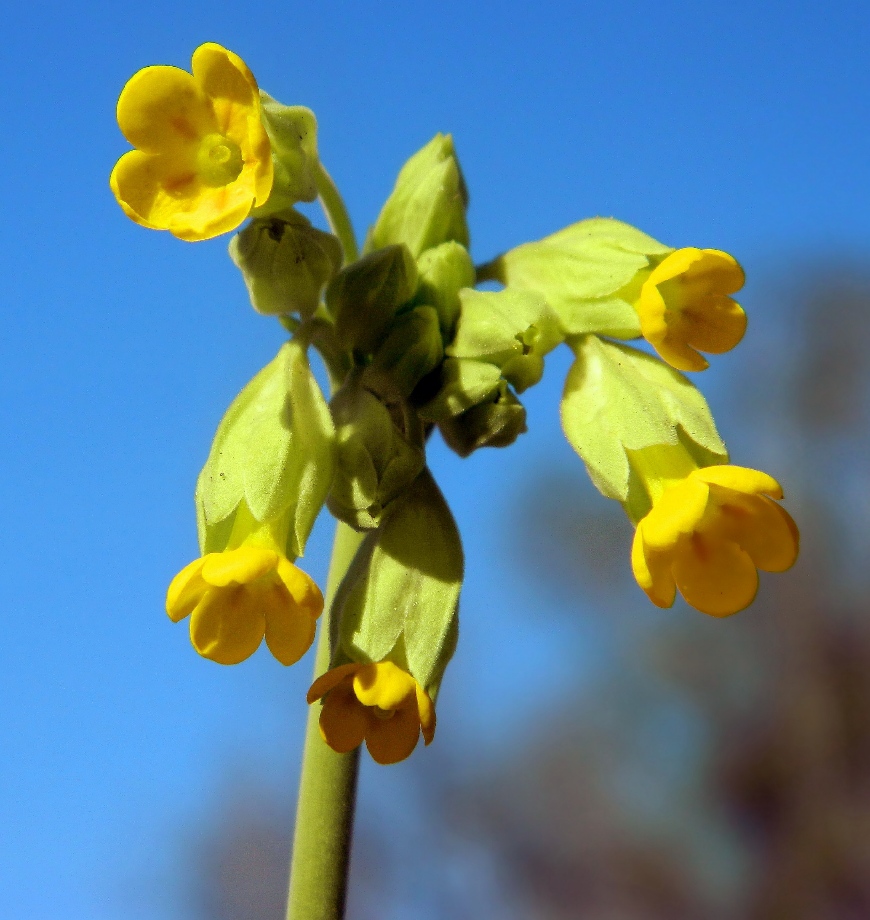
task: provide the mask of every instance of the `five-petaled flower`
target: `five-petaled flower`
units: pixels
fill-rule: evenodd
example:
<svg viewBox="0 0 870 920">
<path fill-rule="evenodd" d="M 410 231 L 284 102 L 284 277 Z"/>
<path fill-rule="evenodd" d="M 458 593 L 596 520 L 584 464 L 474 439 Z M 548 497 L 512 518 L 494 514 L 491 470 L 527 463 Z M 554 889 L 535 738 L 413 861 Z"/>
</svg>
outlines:
<svg viewBox="0 0 870 920">
<path fill-rule="evenodd" d="M 315 680 L 308 693 L 309 704 L 325 696 L 320 717 L 320 732 L 326 743 L 336 752 L 345 753 L 357 748 L 364 740 L 371 756 L 378 764 L 392 764 L 407 758 L 415 748 L 421 731 L 427 745 L 433 740 L 435 728 L 435 711 L 430 697 L 411 675 L 389 660 L 370 664 L 351 663 L 336 667 Z"/>
<path fill-rule="evenodd" d="M 310 577 L 277 551 L 256 545 L 243 545 L 235 549 L 207 554 L 191 563 L 175 576 L 168 589 L 166 605 L 169 617 L 176 622 L 190 615 L 190 635 L 193 646 L 200 655 L 222 664 L 236 664 L 253 654 L 265 638 L 270 651 L 282 664 L 289 665 L 299 660 L 313 642 L 316 621 L 323 609 L 323 600 L 320 590 Z"/>
<path fill-rule="evenodd" d="M 758 585 L 757 569 L 773 572 L 785 571 L 796 561 L 800 537 L 792 517 L 774 500 L 783 498 L 779 483 L 764 472 L 730 465 L 719 465 L 693 470 L 684 479 L 664 491 L 637 527 L 632 548 L 632 566 L 636 580 L 656 606 L 671 607 L 677 588 L 689 604 L 712 616 L 726 616 L 744 609 L 754 599 Z"/>
<path fill-rule="evenodd" d="M 260 116 L 260 97 L 255 79 L 240 57 L 213 42 L 200 45 L 192 55 L 192 74 L 172 66 L 149 66 L 137 72 L 126 84 L 118 100 L 117 119 L 122 132 L 136 149 L 123 155 L 113 169 L 109 185 L 127 216 L 145 227 L 167 230 L 185 241 L 205 240 L 237 228 L 248 216 L 253 206 L 265 203 L 272 189 L 273 169 L 270 142 Z"/>
<path fill-rule="evenodd" d="M 743 337 L 746 327 L 746 316 L 742 308 L 730 296 L 743 286 L 745 278 L 742 268 L 730 254 L 714 249 L 681 248 L 671 253 L 655 267 L 643 284 L 635 306 L 640 319 L 642 335 L 651 343 L 662 358 L 674 367 L 684 371 L 702 371 L 710 365 L 698 351 L 719 354 L 734 348 Z"/>
</svg>

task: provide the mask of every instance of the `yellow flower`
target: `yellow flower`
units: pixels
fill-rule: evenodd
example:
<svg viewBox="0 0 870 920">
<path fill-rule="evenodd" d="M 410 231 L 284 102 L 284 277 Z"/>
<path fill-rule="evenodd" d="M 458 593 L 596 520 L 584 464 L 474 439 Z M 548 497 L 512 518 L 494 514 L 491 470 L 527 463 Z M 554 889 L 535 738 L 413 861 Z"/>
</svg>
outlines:
<svg viewBox="0 0 870 920">
<path fill-rule="evenodd" d="M 175 576 L 168 589 L 166 605 L 169 616 L 175 623 L 190 615 L 190 635 L 193 646 L 200 655 L 222 664 L 236 664 L 247 658 L 257 650 L 264 636 L 271 652 L 283 665 L 293 664 L 309 649 L 314 637 L 316 620 L 324 606 L 320 590 L 309 576 L 278 552 L 256 545 L 243 545 L 235 549 L 207 554 L 191 563 Z"/>
<path fill-rule="evenodd" d="M 120 205 L 131 219 L 147 228 L 167 230 L 185 241 L 205 240 L 234 229 L 246 219 L 253 206 L 266 202 L 274 182 L 270 142 L 260 117 L 260 101 L 257 83 L 242 59 L 216 43 L 206 43 L 197 48 L 192 55 L 192 74 L 172 66 L 149 66 L 137 72 L 126 84 L 117 103 L 117 120 L 124 135 L 136 149 L 123 155 L 113 169 L 109 183 Z"/>
<path fill-rule="evenodd" d="M 655 267 L 642 286 L 636 306 L 642 333 L 666 362 L 683 371 L 700 371 L 708 368 L 708 362 L 698 351 L 719 354 L 728 351 L 739 343 L 746 329 L 746 316 L 742 308 L 730 296 L 743 286 L 745 278 L 742 268 L 729 253 L 711 249 L 683 248 L 671 253 Z"/>
<path fill-rule="evenodd" d="M 326 743 L 336 752 L 345 753 L 358 747 L 364 740 L 373 759 L 380 764 L 396 763 L 408 757 L 416 746 L 421 729 L 426 745 L 433 740 L 435 728 L 435 713 L 431 699 L 413 677 L 389 660 L 372 664 L 346 664 L 330 670 L 312 683 L 307 697 L 309 704 L 325 696 L 320 717 L 320 732 Z"/>
<path fill-rule="evenodd" d="M 665 490 L 637 526 L 632 549 L 632 568 L 637 582 L 658 607 L 671 607 L 677 587 L 687 602 L 701 611 L 714 616 L 726 616 L 742 610 L 754 600 L 758 585 L 757 569 L 778 573 L 791 567 L 798 556 L 799 532 L 790 515 L 772 499 L 782 499 L 782 491 L 775 479 L 760 471 L 729 465 L 720 465 L 693 470 L 681 481 Z"/>
</svg>

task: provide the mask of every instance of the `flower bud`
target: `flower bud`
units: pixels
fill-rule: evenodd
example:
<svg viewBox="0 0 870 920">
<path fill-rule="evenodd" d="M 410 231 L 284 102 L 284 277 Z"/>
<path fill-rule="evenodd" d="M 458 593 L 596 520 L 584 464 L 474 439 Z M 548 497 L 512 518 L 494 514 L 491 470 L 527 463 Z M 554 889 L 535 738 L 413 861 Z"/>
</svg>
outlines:
<svg viewBox="0 0 870 920">
<path fill-rule="evenodd" d="M 419 381 L 437 367 L 443 357 L 443 348 L 438 315 L 432 306 L 419 306 L 395 319 L 385 340 L 375 353 L 372 362 L 365 370 L 363 380 L 365 386 L 389 399 L 394 397 L 405 398 L 409 397 Z"/>
<path fill-rule="evenodd" d="M 465 213 L 468 202 L 467 190 L 455 154 L 451 136 L 439 133 L 425 146 L 408 160 L 399 173 L 394 189 L 370 232 L 366 247 L 369 252 L 392 244 L 405 243 L 415 258 L 428 249 L 452 240 L 468 248 L 469 238 Z"/>
<path fill-rule="evenodd" d="M 474 265 L 466 248 L 457 242 L 450 241 L 422 252 L 417 261 L 420 278 L 418 298 L 421 302 L 433 305 L 437 310 L 441 329 L 447 341 L 451 340 L 460 310 L 459 291 L 463 288 L 471 288 L 475 283 L 475 272 Z"/>
<path fill-rule="evenodd" d="M 270 315 L 297 313 L 303 318 L 311 317 L 317 308 L 324 288 L 341 266 L 342 252 L 340 243 L 336 237 L 313 227 L 305 217 L 291 209 L 267 218 L 256 218 L 230 241 L 229 254 L 242 273 L 252 304 L 259 313 Z"/>
<path fill-rule="evenodd" d="M 377 526 L 385 510 L 414 480 L 424 466 L 423 433 L 419 420 L 409 407 L 400 403 L 395 414 L 375 395 L 362 386 L 358 377 L 352 377 L 333 397 L 331 405 L 336 431 L 336 470 L 328 500 L 329 507 L 334 515 L 357 529 L 369 529 Z"/>
<path fill-rule="evenodd" d="M 469 358 L 488 362 L 501 368 L 502 376 L 520 392 L 542 379 L 544 355 L 562 341 L 563 337 L 556 317 L 540 295 L 531 292 L 508 289 L 498 292 L 464 289 L 459 293 L 461 312 L 454 342 L 446 349 L 448 355 L 458 358 Z"/>
<path fill-rule="evenodd" d="M 300 201 L 313 202 L 317 196 L 316 178 L 319 161 L 317 146 L 317 122 L 314 113 L 304 106 L 285 106 L 260 90 L 260 110 L 262 121 L 271 144 L 274 169 L 274 181 L 271 195 L 265 205 L 255 211 L 255 216 L 265 216 L 288 208 Z"/>
<path fill-rule="evenodd" d="M 390 323 L 399 307 L 411 300 L 417 287 L 418 278 L 416 265 L 407 247 L 403 245 L 391 245 L 369 254 L 342 269 L 333 279 L 326 291 L 326 306 L 334 318 L 337 337 L 344 347 L 366 354 L 372 353 L 384 338 Z"/>
<path fill-rule="evenodd" d="M 525 408 L 502 379 L 494 396 L 458 415 L 440 422 L 439 428 L 447 445 L 462 457 L 466 457 L 480 447 L 503 447 L 512 444 L 518 436 L 527 430 Z"/>
<path fill-rule="evenodd" d="M 328 406 L 309 367 L 304 348 L 294 340 L 283 345 L 275 359 L 263 368 L 235 399 L 220 423 L 208 458 L 197 482 L 196 501 L 202 553 L 219 552 L 226 549 L 238 511 L 243 505 L 255 521 L 282 530 L 281 548 L 291 560 L 302 554 L 308 536 L 330 488 L 334 465 L 334 429 Z"/>
<path fill-rule="evenodd" d="M 501 371 L 496 365 L 471 359 L 447 358 L 442 365 L 435 395 L 419 408 L 419 415 L 425 420 L 437 423 L 460 414 L 495 395 L 502 381 Z"/>
</svg>

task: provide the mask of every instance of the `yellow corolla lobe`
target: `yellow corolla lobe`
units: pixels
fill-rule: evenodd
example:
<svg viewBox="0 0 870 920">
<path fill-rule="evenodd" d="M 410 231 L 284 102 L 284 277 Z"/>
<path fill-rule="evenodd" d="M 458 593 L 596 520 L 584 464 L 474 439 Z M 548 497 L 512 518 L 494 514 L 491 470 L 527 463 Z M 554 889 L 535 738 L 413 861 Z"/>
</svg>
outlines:
<svg viewBox="0 0 870 920">
<path fill-rule="evenodd" d="M 666 489 L 637 527 L 632 548 L 632 566 L 636 581 L 658 607 L 671 607 L 677 588 L 689 604 L 712 616 L 726 616 L 744 609 L 754 599 L 758 585 L 757 569 L 782 573 L 794 564 L 799 550 L 799 532 L 793 520 L 775 499 L 782 499 L 782 491 L 776 480 L 762 472 L 726 464 L 693 470 L 681 482 Z"/>
<path fill-rule="evenodd" d="M 307 697 L 309 704 L 325 696 L 320 717 L 320 732 L 325 742 L 336 752 L 345 753 L 356 748 L 364 741 L 373 759 L 380 764 L 391 764 L 407 758 L 415 748 L 421 731 L 427 745 L 433 740 L 435 728 L 435 711 L 430 697 L 411 675 L 389 660 L 370 664 L 345 664 L 328 671 L 312 684 Z"/>
<path fill-rule="evenodd" d="M 256 652 L 264 637 L 271 652 L 282 664 L 289 665 L 300 659 L 313 642 L 316 621 L 323 609 L 323 600 L 320 590 L 310 577 L 277 551 L 255 545 L 243 545 L 235 549 L 205 555 L 191 563 L 175 576 L 168 589 L 166 607 L 169 616 L 175 623 L 190 615 L 190 635 L 193 646 L 200 655 L 222 664 L 237 664 Z"/>
<path fill-rule="evenodd" d="M 742 308 L 730 296 L 743 286 L 745 278 L 742 268 L 730 254 L 714 249 L 683 248 L 670 253 L 652 271 L 643 284 L 635 306 L 641 322 L 641 332 L 666 362 L 683 371 L 699 371 L 708 368 L 708 362 L 698 351 L 718 354 L 728 351 L 740 342 L 746 330 L 746 316 Z"/>
<path fill-rule="evenodd" d="M 122 156 L 111 173 L 110 186 L 126 215 L 143 226 L 171 231 L 177 237 L 190 241 L 207 239 L 236 228 L 245 220 L 253 207 L 267 201 L 274 181 L 270 142 L 260 117 L 259 91 L 253 75 L 238 55 L 213 42 L 199 46 L 192 56 L 192 74 L 172 66 L 150 66 L 139 71 L 127 82 L 118 101 L 117 116 L 120 128 L 135 149 Z"/>
</svg>

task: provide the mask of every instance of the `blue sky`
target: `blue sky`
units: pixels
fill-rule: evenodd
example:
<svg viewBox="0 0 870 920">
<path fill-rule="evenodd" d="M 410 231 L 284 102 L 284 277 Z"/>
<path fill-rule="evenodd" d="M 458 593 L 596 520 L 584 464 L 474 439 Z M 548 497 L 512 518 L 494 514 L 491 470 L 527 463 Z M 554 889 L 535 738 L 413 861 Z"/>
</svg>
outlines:
<svg viewBox="0 0 870 920">
<path fill-rule="evenodd" d="M 0 649 L 0 915 L 18 920 L 108 920 L 131 916 L 120 892 L 130 879 L 158 877 L 174 853 L 167 843 L 192 816 L 213 806 L 229 764 L 294 783 L 311 660 L 285 671 L 265 654 L 229 670 L 199 659 L 161 611 L 167 578 L 196 554 L 191 489 L 218 420 L 235 393 L 274 353 L 283 338 L 277 324 L 254 314 L 222 240 L 192 245 L 137 227 L 123 216 L 107 189 L 108 171 L 127 146 L 113 119 L 116 96 L 133 71 L 151 63 L 187 64 L 201 41 L 218 41 L 239 53 L 273 97 L 313 107 L 319 119 L 321 156 L 344 192 L 360 236 L 374 218 L 402 162 L 437 131 L 452 132 L 470 189 L 473 253 L 478 260 L 596 213 L 616 216 L 673 245 L 709 246 L 734 252 L 750 274 L 744 301 L 752 318 L 755 278 L 772 260 L 844 252 L 861 257 L 870 251 L 867 184 L 870 9 L 863 2 L 607 2 L 386 4 L 339 2 L 238 5 L 153 1 L 143 5 L 22 3 L 5 12 L 6 49 L 0 61 L 5 150 L 0 178 L 3 317 L 0 335 L 0 481 L 6 524 L 0 533 L 5 575 L 5 637 Z M 431 461 L 465 535 L 468 563 L 462 646 L 445 683 L 438 744 L 496 744 L 529 718 L 541 699 L 595 666 L 595 646 L 580 663 L 560 655 L 559 631 L 542 634 L 529 611 L 547 603 L 519 567 L 508 568 L 503 528 L 516 526 L 512 501 L 536 470 L 573 460 L 559 434 L 556 405 L 567 360 L 556 355 L 542 384 L 528 396 L 531 432 L 506 454 L 491 450 L 462 463 L 435 444 Z M 137 915 L 151 920 L 181 917 L 170 894 L 144 898 Z M 305 560 L 318 578 L 325 572 L 330 527 L 322 521 Z M 717 381 L 742 370 L 739 349 L 700 382 L 717 408 Z"/>
</svg>

